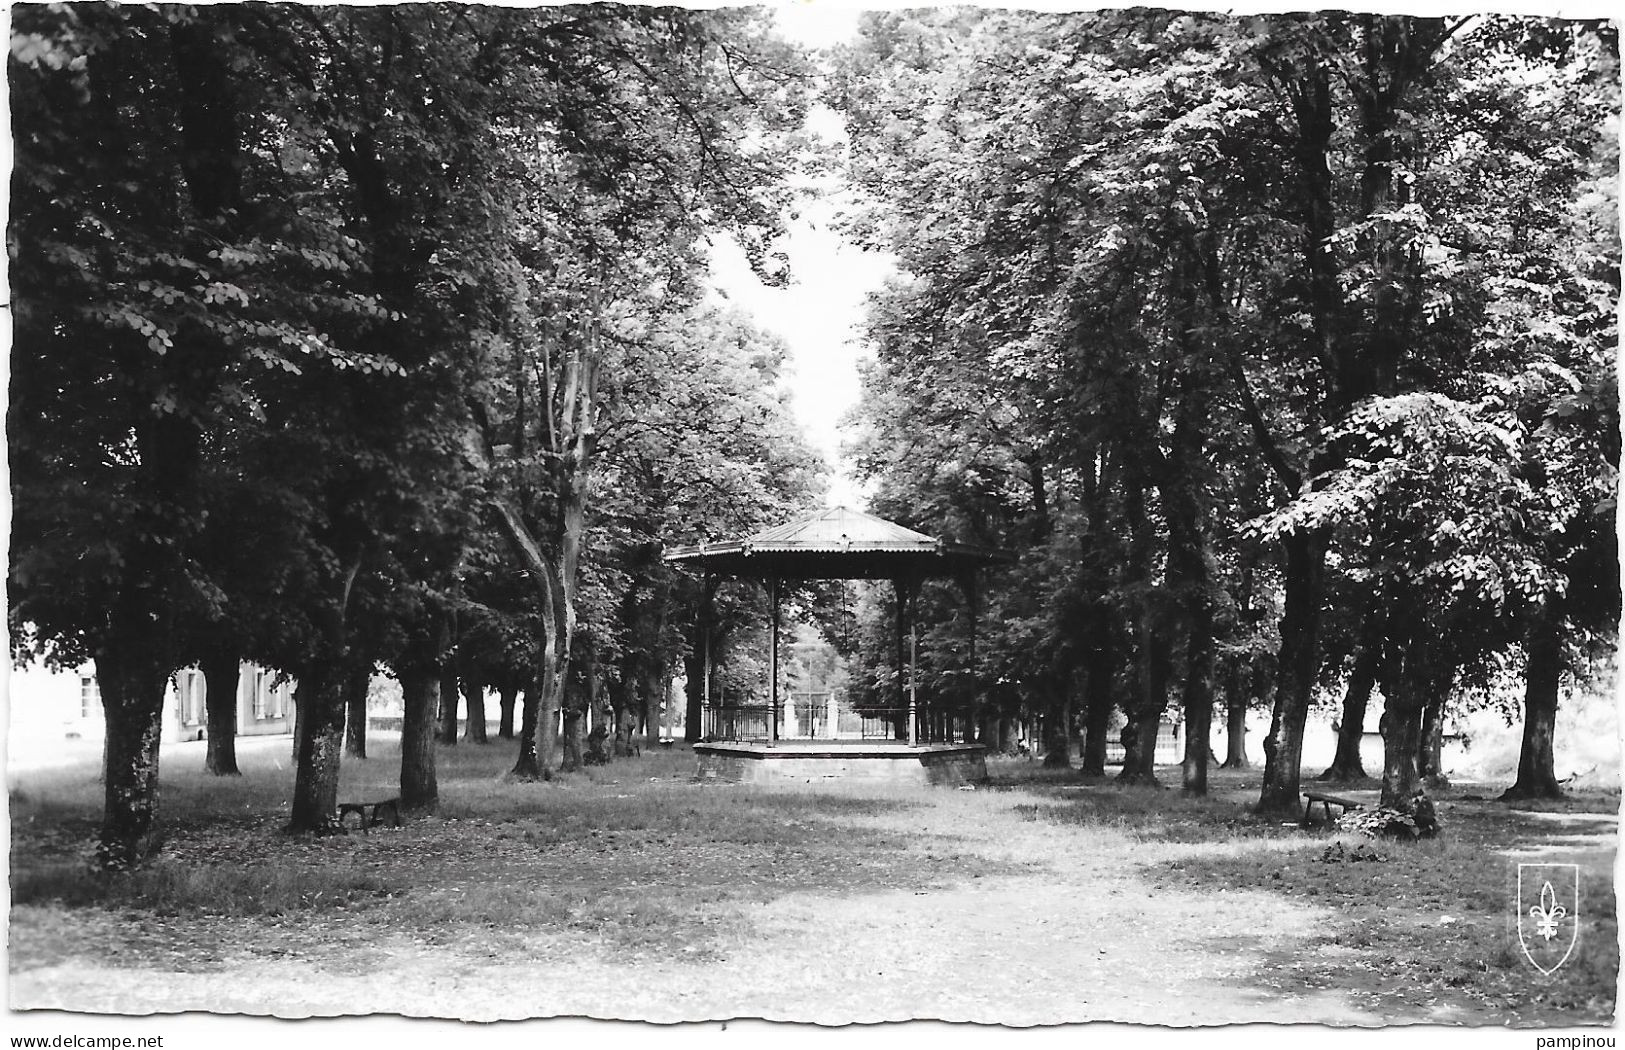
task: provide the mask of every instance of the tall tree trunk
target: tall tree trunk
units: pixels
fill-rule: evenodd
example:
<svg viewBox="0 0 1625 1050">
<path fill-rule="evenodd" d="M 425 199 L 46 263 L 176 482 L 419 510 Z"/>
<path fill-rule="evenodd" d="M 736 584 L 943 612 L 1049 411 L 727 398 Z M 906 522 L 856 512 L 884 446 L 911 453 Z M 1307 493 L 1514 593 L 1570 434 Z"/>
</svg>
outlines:
<svg viewBox="0 0 1625 1050">
<path fill-rule="evenodd" d="M 1381 801 L 1383 805 L 1401 809 L 1407 808 L 1420 783 L 1417 768 L 1417 755 L 1421 737 L 1421 708 L 1408 703 L 1396 704 L 1392 702 L 1398 697 L 1390 697 L 1390 706 L 1385 710 L 1382 722 L 1385 747 L 1385 766 Z"/>
<path fill-rule="evenodd" d="M 1166 701 L 1167 642 L 1153 624 L 1151 604 L 1146 592 L 1150 585 L 1154 535 L 1146 504 L 1148 483 L 1141 464 L 1125 478 L 1124 513 L 1128 521 L 1129 545 L 1123 583 L 1139 592 L 1138 599 L 1132 603 L 1132 616 L 1134 672 L 1124 712 L 1126 721 L 1120 737 L 1126 754 L 1118 778 L 1119 782 L 1156 784 L 1154 748 L 1158 723 Z"/>
<path fill-rule="evenodd" d="M 521 708 L 521 726 L 518 738 L 519 742 L 518 756 L 509 776 L 524 781 L 532 781 L 545 779 L 539 755 L 538 737 L 540 722 L 540 711 L 544 691 L 540 682 L 535 680 L 524 690 Z"/>
<path fill-rule="evenodd" d="M 1136 684 L 1121 737 L 1125 750 L 1124 764 L 1117 778 L 1121 783 L 1156 785 L 1156 744 L 1163 715 L 1166 709 L 1171 664 L 1167 639 L 1146 626 L 1142 631 L 1142 643 L 1137 657 Z"/>
<path fill-rule="evenodd" d="M 542 693 L 538 711 L 538 722 L 536 736 L 536 751 L 542 780 L 550 779 L 559 757 L 560 743 L 559 739 L 561 710 L 563 706 L 566 678 L 565 668 L 569 655 L 566 651 L 560 661 L 556 649 L 544 652 L 544 659 L 549 661 L 541 679 Z"/>
<path fill-rule="evenodd" d="M 1182 329 L 1176 338 L 1185 361 L 1170 453 L 1160 459 L 1159 483 L 1168 531 L 1169 581 L 1184 592 L 1183 604 L 1188 618 L 1185 679 L 1181 699 L 1185 736 L 1181 786 L 1187 795 L 1206 795 L 1211 742 L 1211 728 L 1214 688 L 1214 605 L 1210 543 L 1201 493 L 1208 475 L 1204 453 L 1204 434 L 1208 427 L 1208 355 L 1197 347 L 1188 329 Z M 1195 309 L 1200 281 L 1196 258 L 1187 257 L 1180 266 L 1182 294 L 1191 297 L 1188 307 Z"/>
<path fill-rule="evenodd" d="M 1368 638 L 1355 658 L 1342 706 L 1336 751 L 1332 765 L 1320 775 L 1319 780 L 1344 783 L 1366 779 L 1367 775 L 1363 765 L 1361 750 L 1367 708 L 1376 680 L 1381 653 L 1381 638 Z"/>
<path fill-rule="evenodd" d="M 640 726 L 643 716 L 641 705 L 630 704 L 612 709 L 611 713 L 613 729 L 612 754 L 620 758 L 630 757 L 637 738 L 640 734 Z M 637 697 L 635 689 L 628 698 L 635 701 Z"/>
<path fill-rule="evenodd" d="M 977 729 L 977 742 L 987 749 L 987 753 L 991 754 L 1000 753 L 1003 749 L 1000 742 L 1000 719 L 997 711 L 984 704 Z"/>
<path fill-rule="evenodd" d="M 610 735 L 610 751 L 613 757 L 622 758 L 631 756 L 634 739 L 638 734 L 640 718 L 646 706 L 643 699 L 641 675 L 639 665 L 643 661 L 636 655 L 627 653 L 620 663 L 620 672 L 613 684 L 604 683 L 604 694 L 608 699 Z"/>
<path fill-rule="evenodd" d="M 1442 743 L 1445 708 L 1449 690 L 1440 689 L 1429 696 L 1422 715 L 1418 757 L 1418 772 L 1421 783 L 1429 790 L 1449 787 L 1448 781 L 1442 768 Z"/>
<path fill-rule="evenodd" d="M 517 682 L 512 677 L 505 677 L 499 689 L 499 705 L 500 717 L 498 735 L 500 739 L 511 740 L 515 738 L 514 712 L 519 690 Z"/>
<path fill-rule="evenodd" d="M 563 753 L 560 765 L 561 772 L 574 772 L 584 767 L 587 748 L 586 738 L 588 714 L 593 698 L 595 671 L 590 652 L 581 652 L 579 647 L 570 666 L 570 676 L 562 697 L 563 705 Z"/>
<path fill-rule="evenodd" d="M 1296 132 L 1293 143 L 1300 200 L 1300 250 L 1307 280 L 1303 302 L 1309 313 L 1324 377 L 1322 419 L 1335 423 L 1353 406 L 1373 394 L 1390 394 L 1396 389 L 1399 365 L 1410 340 L 1408 312 L 1397 299 L 1417 279 L 1414 252 L 1391 243 L 1377 247 L 1376 307 L 1368 326 L 1349 311 L 1338 254 L 1327 249 L 1337 230 L 1337 178 L 1331 167 L 1333 138 L 1351 129 L 1338 127 L 1336 79 L 1357 101 L 1358 134 L 1347 136 L 1362 153 L 1354 217 L 1364 219 L 1408 202 L 1408 182 L 1393 177 L 1397 150 L 1408 140 L 1394 133 L 1408 104 L 1407 93 L 1422 80 L 1440 46 L 1456 31 L 1444 20 L 1361 16 L 1364 32 L 1359 63 L 1329 61 L 1321 47 L 1285 48 L 1260 56 L 1266 72 L 1277 82 L 1292 107 Z M 1302 811 L 1299 797 L 1302 729 L 1318 667 L 1319 614 L 1324 590 L 1324 545 L 1321 537 L 1288 536 L 1279 672 L 1271 732 L 1265 743 L 1266 767 L 1257 813 L 1295 817 Z M 1291 497 L 1302 489 L 1292 471 L 1274 467 Z M 1410 737 L 1412 712 L 1408 707 L 1392 731 L 1396 738 Z M 1322 474 L 1338 465 L 1321 454 L 1308 473 Z M 1385 759 L 1385 799 L 1397 771 L 1391 755 Z M 1271 439 L 1264 451 L 1281 459 Z"/>
<path fill-rule="evenodd" d="M 651 751 L 659 747 L 661 736 L 661 713 L 662 701 L 668 688 L 665 667 L 652 660 L 645 660 L 640 678 L 644 733 L 643 749 Z"/>
<path fill-rule="evenodd" d="M 303 706 L 298 702 L 297 693 L 294 694 L 294 723 L 290 753 L 290 761 L 297 765 L 300 751 L 300 742 L 304 734 L 305 711 Z"/>
<path fill-rule="evenodd" d="M 1085 690 L 1085 737 L 1082 753 L 1081 772 L 1087 776 L 1104 776 L 1107 756 L 1110 717 L 1113 704 L 1112 679 L 1117 667 L 1116 633 L 1103 616 L 1096 637 L 1097 645 L 1089 654 Z"/>
<path fill-rule="evenodd" d="M 169 43 L 178 84 L 182 172 L 191 202 L 211 235 L 233 241 L 251 215 L 242 195 L 241 101 L 233 74 L 227 67 L 207 13 L 194 20 L 177 20 L 168 27 Z M 156 813 L 158 741 L 161 734 L 162 684 L 154 701 L 148 694 L 148 675 L 166 676 L 173 671 L 152 669 L 135 677 L 123 674 L 136 706 L 115 712 L 106 683 L 101 685 L 104 708 L 119 724 L 116 734 L 110 720 L 103 769 L 109 805 L 98 852 L 100 862 L 123 866 L 137 859 L 145 829 Z M 171 505 L 156 511 L 160 524 L 152 533 L 174 536 L 173 522 L 195 522 L 201 436 L 195 419 L 178 413 L 135 429 L 145 477 L 137 486 L 143 502 L 156 498 Z M 208 653 L 202 665 L 206 686 L 207 734 L 206 769 L 217 776 L 239 774 L 235 750 L 237 664 L 235 651 L 229 659 L 217 651 Z M 191 355 L 191 379 L 207 388 L 219 383 L 219 370 L 227 357 L 212 340 L 199 344 L 197 331 L 165 359 L 179 366 Z M 162 561 L 151 562 L 126 550 L 126 567 L 162 565 Z M 153 664 L 155 646 L 129 665 Z M 154 608 L 142 626 L 161 623 L 163 614 Z M 159 581 L 170 574 L 161 568 L 146 579 Z M 148 702 L 154 703 L 155 722 L 148 726 Z M 153 792 L 149 811 L 141 796 L 148 790 Z M 184 385 L 170 392 L 188 400 Z M 181 553 L 183 544 L 175 544 L 168 553 Z M 100 682 L 102 657 L 97 659 Z"/>
<path fill-rule="evenodd" d="M 1144 674 L 1137 668 L 1135 678 L 1140 680 L 1131 688 L 1128 703 L 1124 708 L 1124 723 L 1119 734 L 1119 741 L 1125 752 L 1117 779 L 1123 782 L 1132 782 L 1144 775 L 1144 770 L 1151 765 L 1154 779 L 1154 762 L 1149 762 L 1144 755 L 1144 735 L 1141 724 L 1145 703 L 1146 688 L 1143 681 Z"/>
<path fill-rule="evenodd" d="M 1422 735 L 1422 716 L 1427 700 L 1428 687 L 1434 678 L 1429 665 L 1430 653 L 1425 639 L 1413 636 L 1398 644 L 1396 653 L 1387 661 L 1381 679 L 1385 702 L 1381 726 L 1384 738 L 1385 765 L 1381 801 L 1383 805 L 1401 809 L 1409 809 L 1411 799 L 1420 787 L 1418 764 Z"/>
<path fill-rule="evenodd" d="M 613 730 L 613 753 L 615 757 L 629 757 L 640 733 L 647 739 L 649 726 L 654 722 L 648 716 L 649 703 L 645 691 L 652 692 L 653 687 L 645 683 L 642 666 L 647 660 L 623 661 L 621 679 L 612 687 L 606 687 L 605 694 L 609 696 Z"/>
<path fill-rule="evenodd" d="M 589 288 L 589 317 L 580 338 L 573 341 L 559 363 L 558 386 L 561 398 L 546 398 L 541 410 L 552 415 L 545 428 L 551 455 L 550 484 L 556 503 L 557 546 L 550 552 L 544 551 L 518 503 L 502 497 L 492 503 L 502 528 L 537 588 L 538 609 L 542 620 L 539 685 L 541 692 L 534 752 L 523 743 L 515 775 L 545 779 L 550 778 L 556 734 L 554 721 L 566 686 L 577 621 L 576 602 L 579 562 L 585 535 L 585 513 L 597 438 L 595 421 L 598 376 L 601 358 L 598 289 Z M 482 434 L 480 446 L 490 449 L 490 434 Z"/>
<path fill-rule="evenodd" d="M 367 704 L 371 675 L 371 665 L 354 671 L 344 686 L 346 707 L 345 753 L 360 759 L 366 759 L 368 709 Z"/>
<path fill-rule="evenodd" d="M 601 758 L 607 761 L 614 757 L 614 743 L 611 738 L 617 733 L 616 715 L 601 666 L 596 659 L 589 659 L 588 707 L 590 712 L 588 744 L 596 759 Z"/>
<path fill-rule="evenodd" d="M 1069 731 L 1071 699 L 1063 685 L 1057 681 L 1050 684 L 1048 705 L 1044 725 L 1044 755 L 1042 764 L 1044 768 L 1071 768 L 1071 744 Z"/>
<path fill-rule="evenodd" d="M 439 726 L 437 738 L 440 743 L 454 746 L 458 741 L 458 733 L 460 698 L 457 670 L 449 653 L 439 674 Z"/>
<path fill-rule="evenodd" d="M 1292 107 L 1296 133 L 1292 142 L 1299 195 L 1300 248 L 1305 272 L 1304 301 L 1312 318 L 1315 349 L 1326 375 L 1326 417 L 1337 418 L 1358 396 L 1344 381 L 1347 326 L 1336 255 L 1326 248 L 1337 227 L 1335 181 L 1330 162 L 1331 144 L 1337 130 L 1332 67 L 1319 50 L 1311 47 L 1261 58 L 1266 72 L 1280 84 Z M 1300 795 L 1302 736 L 1318 671 L 1319 618 L 1324 594 L 1324 540 L 1318 535 L 1299 531 L 1284 538 L 1283 584 L 1285 607 L 1280 625 L 1280 642 L 1271 727 L 1263 745 L 1265 764 L 1259 802 L 1254 810 L 1258 815 L 1299 819 L 1303 813 Z M 1248 416 L 1271 468 L 1290 499 L 1298 496 L 1303 482 L 1254 410 Z"/>
<path fill-rule="evenodd" d="M 233 651 L 215 650 L 200 660 L 199 667 L 205 679 L 207 722 L 207 746 L 205 762 L 206 771 L 216 776 L 240 775 L 235 748 L 238 712 L 238 692 L 240 681 L 240 661 Z"/>
<path fill-rule="evenodd" d="M 672 584 L 670 575 L 659 571 L 659 545 L 651 545 L 643 550 L 647 560 L 646 574 L 653 580 L 647 598 L 639 608 L 640 636 L 646 640 L 629 649 L 623 663 L 623 695 L 630 726 L 641 723 L 643 738 L 642 748 L 652 750 L 658 748 L 661 736 L 661 707 L 668 684 L 669 659 L 660 643 L 667 630 Z M 633 733 L 629 733 L 621 745 L 623 754 L 630 754 Z"/>
<path fill-rule="evenodd" d="M 1561 616 L 1547 609 L 1531 624 L 1525 639 L 1526 661 L 1526 685 L 1524 701 L 1524 724 L 1517 777 L 1514 784 L 1501 795 L 1502 801 L 1563 797 L 1562 789 L 1555 775 L 1554 737 L 1562 668 Z"/>
<path fill-rule="evenodd" d="M 462 685 L 466 712 L 463 739 L 474 744 L 488 744 L 488 738 L 485 708 L 485 685 L 471 674 L 463 676 Z"/>
<path fill-rule="evenodd" d="M 1071 699 L 1068 706 L 1069 748 L 1075 749 L 1081 761 L 1087 744 L 1085 727 L 1087 718 L 1087 674 L 1080 668 L 1072 675 L 1068 690 Z"/>
<path fill-rule="evenodd" d="M 1227 753 L 1221 768 L 1230 769 L 1247 769 L 1251 766 L 1245 747 L 1246 717 L 1250 704 L 1250 691 L 1244 683 L 1248 680 L 1239 660 L 1232 664 L 1227 678 L 1226 697 L 1226 731 Z"/>
<path fill-rule="evenodd" d="M 1186 591 L 1189 623 L 1186 646 L 1186 674 L 1181 696 L 1185 741 L 1181 775 L 1183 793 L 1197 797 L 1207 794 L 1214 687 L 1213 599 L 1206 538 L 1192 491 L 1194 487 L 1193 469 L 1187 461 L 1181 466 L 1177 482 L 1167 487 L 1164 503 L 1170 510 L 1170 561 Z M 1183 421 L 1175 436 L 1176 447 L 1182 443 L 1179 431 L 1188 431 L 1184 443 L 1189 443 L 1188 428 Z M 1189 458 L 1199 456 L 1199 449 L 1186 449 Z"/>
<path fill-rule="evenodd" d="M 553 639 L 545 635 L 533 678 L 525 693 L 519 755 L 511 775 L 520 780 L 547 781 L 552 779 L 559 748 L 559 721 L 565 677 L 560 671 L 555 656 L 557 649 Z"/>
<path fill-rule="evenodd" d="M 557 722 L 567 678 L 576 618 L 574 603 L 575 577 L 582 533 L 586 478 L 580 475 L 567 489 L 564 542 L 558 562 L 546 556 L 514 506 L 501 499 L 493 505 L 508 537 L 536 583 L 543 626 L 532 686 L 538 694 L 536 723 L 533 736 L 522 735 L 520 753 L 512 775 L 525 780 L 550 780 L 557 743 Z M 583 450 L 578 450 L 578 463 L 584 465 L 594 440 L 590 432 L 582 437 Z"/>
<path fill-rule="evenodd" d="M 563 756 L 560 766 L 561 772 L 573 772 L 582 768 L 585 756 L 585 708 L 576 703 L 574 698 L 568 698 L 563 709 Z"/>
<path fill-rule="evenodd" d="M 322 834 L 337 831 L 337 791 L 343 741 L 346 673 L 337 660 L 314 660 L 298 670 L 296 693 L 300 730 L 297 741 L 296 775 L 288 829 L 292 833 L 310 832 Z"/>
<path fill-rule="evenodd" d="M 703 655 L 694 653 L 684 655 L 685 683 L 685 722 L 684 741 L 690 744 L 700 742 L 703 734 Z"/>
<path fill-rule="evenodd" d="M 157 820 L 159 796 L 159 752 L 162 730 L 162 713 L 169 673 L 158 662 L 136 655 L 126 656 L 107 644 L 96 652 L 96 676 L 101 695 L 106 730 L 104 760 L 104 813 L 96 853 L 98 866 L 107 870 L 126 870 L 150 853 Z"/>
<path fill-rule="evenodd" d="M 1182 768 L 1182 785 L 1184 793 L 1198 796 L 1207 794 L 1208 765 L 1211 749 L 1211 726 L 1213 706 L 1213 666 L 1212 607 L 1200 598 L 1200 607 L 1194 614 L 1187 650 L 1187 672 L 1182 697 L 1186 738 Z"/>
<path fill-rule="evenodd" d="M 432 666 L 427 666 L 409 669 L 397 668 L 403 699 L 403 717 L 401 743 L 400 797 L 402 806 L 414 810 L 433 810 L 438 804 L 435 740 L 439 690 L 438 677 Z"/>
<path fill-rule="evenodd" d="M 1274 709 L 1270 733 L 1264 742 L 1265 766 L 1259 804 L 1254 811 L 1260 815 L 1298 819 L 1302 817 L 1301 786 L 1301 759 L 1303 734 L 1318 669 L 1318 627 L 1324 587 L 1324 553 L 1320 537 L 1296 532 L 1282 541 L 1287 556 L 1284 575 L 1285 607 L 1280 629 L 1281 637 Z"/>
</svg>

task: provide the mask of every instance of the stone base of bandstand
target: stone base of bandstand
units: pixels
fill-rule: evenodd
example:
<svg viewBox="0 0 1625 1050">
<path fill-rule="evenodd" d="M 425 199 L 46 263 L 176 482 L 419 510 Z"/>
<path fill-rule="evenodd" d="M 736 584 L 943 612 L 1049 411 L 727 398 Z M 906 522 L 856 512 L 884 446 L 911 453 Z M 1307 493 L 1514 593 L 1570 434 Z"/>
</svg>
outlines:
<svg viewBox="0 0 1625 1050">
<path fill-rule="evenodd" d="M 697 743 L 693 747 L 698 763 L 698 777 L 700 783 L 761 784 L 813 783 L 838 780 L 881 783 L 955 786 L 983 781 L 987 776 L 983 744 L 922 744 L 911 746 L 903 742 L 818 740 L 782 741 L 771 743 L 759 741 Z"/>
</svg>

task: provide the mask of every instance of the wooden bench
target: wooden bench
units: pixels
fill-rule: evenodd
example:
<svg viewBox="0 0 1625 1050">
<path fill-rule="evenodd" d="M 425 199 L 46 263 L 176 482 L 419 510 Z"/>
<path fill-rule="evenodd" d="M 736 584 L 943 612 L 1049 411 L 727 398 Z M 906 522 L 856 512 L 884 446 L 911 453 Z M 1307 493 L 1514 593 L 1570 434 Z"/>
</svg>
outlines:
<svg viewBox="0 0 1625 1050">
<path fill-rule="evenodd" d="M 1331 823 L 1333 819 L 1330 807 L 1337 806 L 1344 812 L 1363 808 L 1363 804 L 1359 801 L 1339 796 L 1315 792 L 1306 792 L 1302 795 L 1307 801 L 1303 822 L 1304 828 L 1312 825 L 1313 806 L 1317 803 L 1321 804 L 1327 823 Z"/>
<path fill-rule="evenodd" d="M 360 829 L 365 833 L 373 827 L 383 823 L 386 814 L 394 827 L 400 827 L 402 823 L 398 797 L 371 802 L 357 802 L 341 803 L 338 808 L 339 824 L 344 827 L 346 817 L 352 814 L 357 816 Z"/>
</svg>

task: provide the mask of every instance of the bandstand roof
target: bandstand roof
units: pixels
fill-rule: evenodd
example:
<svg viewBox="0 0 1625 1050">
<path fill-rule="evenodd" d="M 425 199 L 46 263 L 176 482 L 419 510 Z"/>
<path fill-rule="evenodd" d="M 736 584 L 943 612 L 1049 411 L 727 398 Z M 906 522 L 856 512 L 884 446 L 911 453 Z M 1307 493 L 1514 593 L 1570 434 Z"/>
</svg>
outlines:
<svg viewBox="0 0 1625 1050">
<path fill-rule="evenodd" d="M 843 578 L 888 579 L 953 575 L 991 563 L 1015 560 L 1005 552 L 935 538 L 878 517 L 845 507 L 834 507 L 744 538 L 672 548 L 665 556 L 665 561 L 685 564 L 715 574 L 754 578 L 802 579 Z"/>
</svg>

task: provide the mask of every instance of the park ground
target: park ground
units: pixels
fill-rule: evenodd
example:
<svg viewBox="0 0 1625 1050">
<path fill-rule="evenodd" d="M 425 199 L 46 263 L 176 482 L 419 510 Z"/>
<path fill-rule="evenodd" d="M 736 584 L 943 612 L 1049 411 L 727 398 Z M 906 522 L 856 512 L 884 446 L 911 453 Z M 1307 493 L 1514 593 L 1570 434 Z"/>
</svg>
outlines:
<svg viewBox="0 0 1625 1050">
<path fill-rule="evenodd" d="M 1458 784 L 1437 794 L 1445 837 L 1428 843 L 1339 850 L 1332 835 L 1251 817 L 1258 773 L 1220 771 L 1209 799 L 1183 799 L 1176 789 L 1121 788 L 1015 758 L 990 761 L 990 782 L 973 790 L 832 784 L 767 788 L 694 784 L 692 755 L 681 747 L 536 785 L 504 782 L 511 747 L 462 745 L 440 749 L 440 811 L 373 834 L 297 840 L 281 834 L 291 785 L 287 738 L 240 742 L 244 777 L 219 780 L 202 773 L 203 744 L 165 746 L 163 856 L 132 876 L 102 881 L 84 866 L 100 805 L 95 756 L 11 769 L 12 893 L 9 958 L 10 1008 L 145 1014 L 203 1010 L 290 1017 L 377 1013 L 487 1020 L 562 1015 L 669 1021 L 755 1017 L 835 1023 L 929 1018 L 1027 1025 L 1104 1019 L 1179 1025 L 1264 1021 L 1373 1025 L 1411 1022 L 1529 1026 L 1607 1023 L 1613 1015 L 1619 958 L 1613 878 L 1619 794 L 1602 792 L 1515 810 L 1492 800 L 1500 785 Z M 1517 862 L 1577 862 L 1582 868 L 1580 941 L 1566 965 L 1545 978 L 1524 960 L 1516 936 Z M 385 734 L 366 761 L 346 760 L 342 799 L 392 795 L 399 751 Z"/>
</svg>

